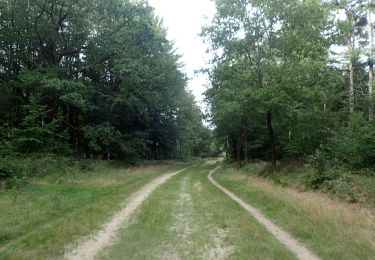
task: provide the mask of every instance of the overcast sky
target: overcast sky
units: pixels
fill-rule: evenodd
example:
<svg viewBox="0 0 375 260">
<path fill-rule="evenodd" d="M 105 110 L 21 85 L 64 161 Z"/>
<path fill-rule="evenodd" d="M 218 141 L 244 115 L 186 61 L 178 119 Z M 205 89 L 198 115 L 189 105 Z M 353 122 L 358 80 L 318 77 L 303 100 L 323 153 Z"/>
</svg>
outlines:
<svg viewBox="0 0 375 260">
<path fill-rule="evenodd" d="M 213 16 L 215 11 L 214 4 L 209 0 L 149 0 L 149 2 L 155 9 L 157 15 L 163 19 L 164 26 L 168 28 L 168 39 L 175 42 L 175 47 L 177 50 L 178 54 L 183 55 L 182 61 L 185 65 L 185 72 L 191 80 L 189 82 L 189 87 L 193 92 L 198 102 L 202 102 L 203 98 L 202 94 L 205 90 L 208 83 L 207 77 L 202 75 L 195 75 L 195 71 L 204 67 L 208 60 L 207 54 L 205 52 L 207 47 L 199 36 L 202 26 L 206 24 L 207 22 L 206 18 L 211 19 Z"/>
</svg>

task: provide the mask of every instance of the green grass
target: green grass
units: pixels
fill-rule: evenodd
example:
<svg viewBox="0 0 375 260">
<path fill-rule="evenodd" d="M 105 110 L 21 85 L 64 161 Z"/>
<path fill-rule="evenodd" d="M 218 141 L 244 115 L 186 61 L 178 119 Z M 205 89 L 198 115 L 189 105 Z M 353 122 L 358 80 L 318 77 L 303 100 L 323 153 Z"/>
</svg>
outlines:
<svg viewBox="0 0 375 260">
<path fill-rule="evenodd" d="M 127 168 L 120 164 L 92 161 L 59 163 L 54 169 L 52 160 L 36 161 L 36 166 L 30 172 L 31 160 L 29 164 L 20 161 L 31 177 L 16 179 L 12 189 L 0 189 L 0 259 L 42 259 L 62 257 L 67 247 L 84 236 L 94 233 L 123 206 L 123 202 L 134 192 L 161 174 L 184 168 L 190 164 L 167 162 L 161 164 Z M 113 246 L 101 252 L 100 259 L 215 259 L 219 258 L 232 259 L 295 259 L 294 255 L 282 245 L 245 211 L 209 182 L 207 176 L 213 165 L 203 164 L 194 167 L 172 178 L 160 187 L 138 208 L 128 224 L 118 233 L 118 238 Z M 236 170 L 229 166 L 215 173 L 214 177 L 219 183 L 233 192 L 245 201 L 263 211 L 265 215 L 301 241 L 316 254 L 324 259 L 374 259 L 375 251 L 375 222 L 373 210 L 367 210 L 356 205 L 343 202 L 318 192 L 295 190 L 288 180 L 289 188 L 285 188 L 270 181 L 259 176 L 264 170 L 264 164 L 247 165 L 247 171 Z M 359 176 L 352 181 L 372 190 L 370 181 Z M 306 176 L 294 181 L 299 184 Z"/>
<path fill-rule="evenodd" d="M 218 172 L 213 176 L 219 183 L 233 192 L 247 202 L 260 210 L 269 218 L 306 244 L 311 250 L 324 259 L 375 259 L 375 213 L 371 210 L 367 210 L 356 205 L 346 203 L 318 192 L 305 191 L 304 192 L 289 188 L 284 188 L 271 182 L 252 174 L 237 170 L 230 167 L 226 167 Z"/>
<path fill-rule="evenodd" d="M 102 259 L 241 259 L 296 259 L 293 255 L 247 213 L 240 207 L 210 183 L 207 178 L 208 173 L 212 166 L 197 166 L 174 177 L 154 192 L 151 196 L 137 211 L 128 226 L 119 232 L 118 241 L 114 246 L 104 251 L 101 256 Z"/>
<path fill-rule="evenodd" d="M 34 170 L 44 174 L 32 174 L 43 176 L 23 179 L 20 185 L 15 185 L 11 190 L 0 190 L 0 259 L 42 259 L 60 256 L 64 253 L 64 248 L 74 241 L 97 230 L 106 220 L 116 212 L 127 197 L 142 186 L 161 174 L 183 168 L 187 164 L 169 163 L 164 163 L 142 167 L 126 168 L 118 164 L 103 162 L 88 161 L 69 165 L 55 165 L 54 169 L 51 162 L 46 167 L 50 172 L 43 172 L 42 168 L 38 167 Z M 36 160 L 36 164 L 44 165 Z"/>
<path fill-rule="evenodd" d="M 375 209 L 375 177 L 374 172 L 352 172 L 342 167 L 340 168 L 327 168 L 324 175 L 333 179 L 330 181 L 326 181 L 314 191 L 326 194 L 335 200 L 337 198 L 346 202 L 359 204 L 363 207 Z M 297 161 L 289 161 L 287 162 L 282 162 L 276 171 L 271 170 L 267 162 L 261 162 L 246 164 L 240 170 L 252 175 L 262 177 L 275 183 L 285 187 L 289 187 L 301 191 L 305 191 L 312 190 L 311 180 L 318 177 L 314 169 L 311 165 L 302 163 Z M 230 165 L 234 167 L 236 165 Z"/>
</svg>

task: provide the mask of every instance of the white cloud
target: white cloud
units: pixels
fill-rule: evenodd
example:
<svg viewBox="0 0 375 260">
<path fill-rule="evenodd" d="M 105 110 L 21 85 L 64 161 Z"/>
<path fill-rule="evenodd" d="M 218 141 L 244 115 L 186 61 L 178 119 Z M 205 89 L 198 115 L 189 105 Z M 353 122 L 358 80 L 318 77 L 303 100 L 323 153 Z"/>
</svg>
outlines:
<svg viewBox="0 0 375 260">
<path fill-rule="evenodd" d="M 180 55 L 182 55 L 182 61 L 185 65 L 185 72 L 191 79 L 188 86 L 196 97 L 197 101 L 201 102 L 203 98 L 202 94 L 205 90 L 208 83 L 207 77 L 203 75 L 195 75 L 195 71 L 200 69 L 205 66 L 209 59 L 206 54 L 206 50 L 208 46 L 204 44 L 202 39 L 199 35 L 201 29 L 213 16 L 215 12 L 214 4 L 209 0 L 149 0 L 150 5 L 154 7 L 157 15 L 163 19 L 164 26 L 166 26 L 168 30 L 168 39 L 175 42 L 175 47 Z"/>
</svg>

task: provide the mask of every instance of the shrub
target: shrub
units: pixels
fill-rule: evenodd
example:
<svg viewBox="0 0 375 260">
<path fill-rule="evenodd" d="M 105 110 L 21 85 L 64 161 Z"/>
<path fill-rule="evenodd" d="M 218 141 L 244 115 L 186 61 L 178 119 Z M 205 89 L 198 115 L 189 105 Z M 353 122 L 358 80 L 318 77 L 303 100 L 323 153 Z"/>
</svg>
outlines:
<svg viewBox="0 0 375 260">
<path fill-rule="evenodd" d="M 342 178 L 335 179 L 328 182 L 328 190 L 330 191 L 337 196 L 344 199 L 347 198 L 354 202 L 357 201 L 355 192 L 353 190 L 353 184 L 351 179 L 347 177 L 340 177 Z"/>
<path fill-rule="evenodd" d="M 375 124 L 372 122 L 368 122 L 361 117 L 356 115 L 352 115 L 350 126 L 340 129 L 329 142 L 327 146 L 329 148 L 329 152 L 332 157 L 338 161 L 345 164 L 351 168 L 356 170 L 363 169 L 375 169 Z"/>
<path fill-rule="evenodd" d="M 312 156 L 311 160 L 315 170 L 315 173 L 310 173 L 308 176 L 306 186 L 309 188 L 316 189 L 320 188 L 322 184 L 333 179 L 333 177 L 331 174 L 327 173 L 326 164 L 327 166 L 327 156 L 326 151 L 325 151 L 323 146 L 321 145 L 316 151 L 314 155 Z"/>
<path fill-rule="evenodd" d="M 283 176 L 276 172 L 273 172 L 270 176 L 271 179 L 277 184 L 281 185 L 283 187 L 287 187 L 289 184 L 287 178 L 284 176 Z"/>
<path fill-rule="evenodd" d="M 94 170 L 94 166 L 93 166 L 92 162 L 83 160 L 84 161 L 79 161 L 78 165 L 80 170 L 80 171 L 85 172 L 90 172 Z"/>
<path fill-rule="evenodd" d="M 322 185 L 326 183 L 334 180 L 338 178 L 339 177 L 339 173 L 335 171 L 326 171 L 322 173 L 317 172 L 308 174 L 307 178 L 306 183 L 307 188 L 315 189 L 319 189 Z"/>
<path fill-rule="evenodd" d="M 5 179 L 16 175 L 16 170 L 12 167 L 11 167 L 8 165 L 4 164 L 0 164 L 0 179 Z"/>
<path fill-rule="evenodd" d="M 327 155 L 322 145 L 315 151 L 315 153 L 312 157 L 312 162 L 314 167 L 319 175 L 323 175 L 325 173 L 326 169 L 327 159 Z"/>
<path fill-rule="evenodd" d="M 10 178 L 16 176 L 18 176 L 22 174 L 22 167 L 20 167 L 20 165 L 15 163 L 15 162 L 7 157 L 4 157 L 0 159 L 0 178 L 5 179 Z"/>
</svg>

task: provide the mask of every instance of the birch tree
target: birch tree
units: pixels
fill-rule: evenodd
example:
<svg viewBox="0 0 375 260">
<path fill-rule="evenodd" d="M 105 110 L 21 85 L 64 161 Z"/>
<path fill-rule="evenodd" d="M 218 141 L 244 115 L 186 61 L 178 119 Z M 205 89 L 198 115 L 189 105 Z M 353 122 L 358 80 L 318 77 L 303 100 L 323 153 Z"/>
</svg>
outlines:
<svg viewBox="0 0 375 260">
<path fill-rule="evenodd" d="M 348 97 L 348 101 L 349 111 L 351 115 L 355 110 L 355 90 L 356 86 L 355 77 L 355 64 L 359 57 L 360 51 L 359 41 L 360 41 L 363 34 L 363 22 L 366 15 L 365 14 L 363 6 L 365 2 L 364 0 L 335 0 L 335 7 L 338 12 L 333 15 L 338 16 L 345 16 L 344 20 L 339 19 L 338 25 L 340 32 L 340 36 L 342 39 L 341 45 L 342 44 L 347 47 L 348 70 L 349 74 Z"/>
<path fill-rule="evenodd" d="M 373 121 L 373 33 L 372 12 L 372 8 L 373 8 L 371 0 L 369 0 L 368 4 L 367 17 L 368 43 L 369 43 L 368 50 L 368 62 L 369 70 L 368 97 L 369 107 L 368 109 L 369 121 Z"/>
</svg>

